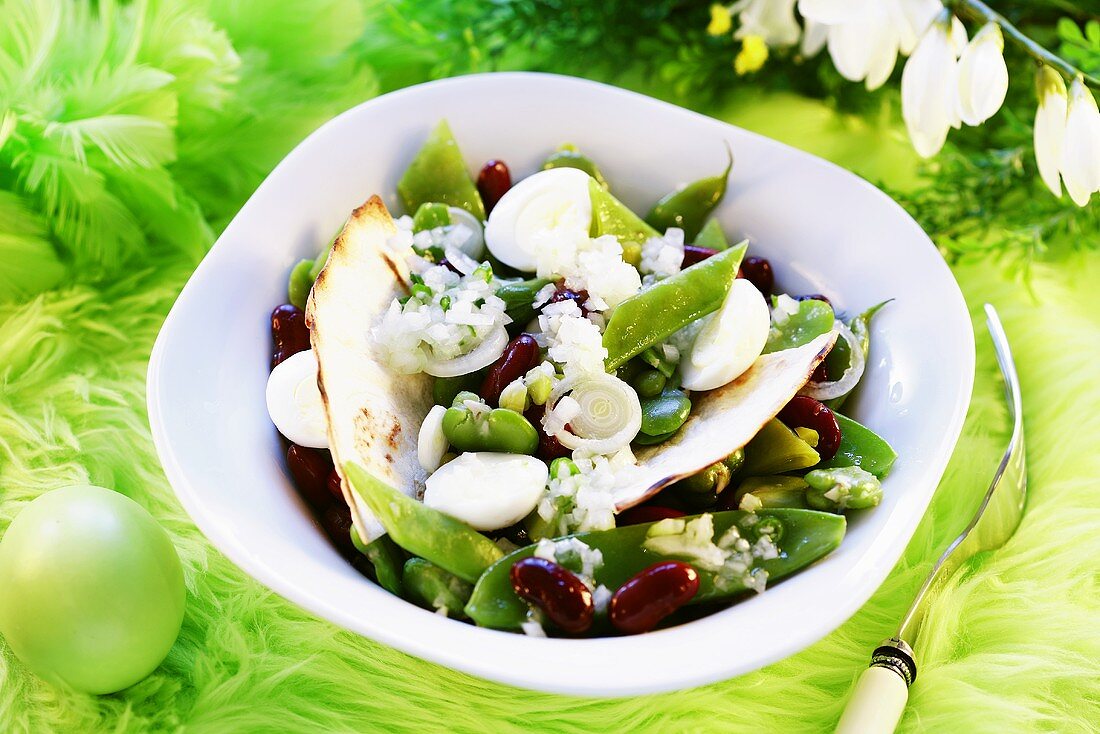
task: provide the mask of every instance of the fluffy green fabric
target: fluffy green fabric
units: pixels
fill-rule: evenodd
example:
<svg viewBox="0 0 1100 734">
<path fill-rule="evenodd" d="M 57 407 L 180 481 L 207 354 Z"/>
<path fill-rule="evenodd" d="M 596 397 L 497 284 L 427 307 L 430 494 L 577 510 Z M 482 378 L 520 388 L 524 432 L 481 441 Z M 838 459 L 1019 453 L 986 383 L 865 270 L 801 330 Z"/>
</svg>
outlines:
<svg viewBox="0 0 1100 734">
<path fill-rule="evenodd" d="M 87 697 L 35 680 L 0 643 L 0 729 L 7 731 L 526 731 L 822 731 L 831 727 L 872 646 L 891 631 L 932 560 L 966 521 L 988 481 L 1008 431 L 993 356 L 979 319 L 976 391 L 962 441 L 927 517 L 889 580 L 854 618 L 816 646 L 756 673 L 689 692 L 615 701 L 566 699 L 495 686 L 409 657 L 311 617 L 257 585 L 219 555 L 190 523 L 165 482 L 151 444 L 143 402 L 147 355 L 160 323 L 202 251 L 271 165 L 300 137 L 328 115 L 375 92 L 372 72 L 354 51 L 368 14 L 352 0 L 281 3 L 277 13 L 261 2 L 186 4 L 169 0 L 123 9 L 102 1 L 98 16 L 84 6 L 12 0 L 0 5 L 0 411 L 0 531 L 31 498 L 62 484 L 88 481 L 117 488 L 146 506 L 171 534 L 185 564 L 189 598 L 182 635 L 165 664 L 143 682 L 115 696 Z M 1100 276 L 1100 253 L 1033 267 L 1029 290 L 1004 277 L 997 262 L 964 260 L 955 269 L 975 314 L 986 299 L 999 306 L 1018 358 L 1025 399 L 1032 489 L 1028 512 L 1018 533 L 1005 549 L 976 560 L 937 601 L 920 642 L 921 668 L 902 731 L 1088 732 L 1100 729 L 1100 532 L 1100 458 L 1093 443 L 1100 432 L 1100 317 L 1090 303 Z M 776 118 L 794 119 L 784 136 L 862 171 L 912 178 L 913 159 L 880 130 L 841 124 L 819 104 L 766 95 L 715 110 L 725 117 L 772 133 Z M 385 74 L 412 82 L 418 60 L 409 58 Z M 737 639 L 715 640 L 715 654 L 737 656 Z"/>
</svg>

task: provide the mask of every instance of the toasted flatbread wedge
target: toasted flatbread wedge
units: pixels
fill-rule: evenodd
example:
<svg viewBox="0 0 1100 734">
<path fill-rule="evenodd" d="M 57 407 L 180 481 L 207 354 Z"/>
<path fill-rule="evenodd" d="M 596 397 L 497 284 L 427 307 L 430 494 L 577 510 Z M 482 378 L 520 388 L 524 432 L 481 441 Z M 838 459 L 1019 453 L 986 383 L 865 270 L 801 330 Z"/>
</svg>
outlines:
<svg viewBox="0 0 1100 734">
<path fill-rule="evenodd" d="M 319 364 L 319 387 L 326 409 L 330 449 L 338 469 L 353 460 L 379 479 L 413 497 L 422 488 L 426 476 L 417 459 L 417 437 L 423 419 L 432 406 L 432 378 L 424 374 L 406 375 L 392 372 L 377 358 L 369 331 L 381 319 L 395 297 L 408 295 L 409 273 L 403 256 L 392 251 L 386 242 L 397 230 L 380 197 L 373 196 L 353 213 L 334 243 L 329 257 L 310 294 L 306 309 L 306 321 L 311 333 L 311 343 Z M 352 514 L 353 525 L 366 543 L 386 533 L 379 522 L 343 480 L 341 489 Z"/>
<path fill-rule="evenodd" d="M 690 417 L 676 435 L 662 444 L 641 448 L 635 452 L 639 470 L 628 474 L 629 480 L 615 490 L 614 498 L 617 510 L 621 511 L 644 501 L 672 483 L 697 473 L 747 444 L 803 387 L 836 340 L 836 333 L 822 335 L 801 347 L 763 355 L 742 375 L 731 383 L 711 391 L 692 394 L 693 405 Z"/>
</svg>

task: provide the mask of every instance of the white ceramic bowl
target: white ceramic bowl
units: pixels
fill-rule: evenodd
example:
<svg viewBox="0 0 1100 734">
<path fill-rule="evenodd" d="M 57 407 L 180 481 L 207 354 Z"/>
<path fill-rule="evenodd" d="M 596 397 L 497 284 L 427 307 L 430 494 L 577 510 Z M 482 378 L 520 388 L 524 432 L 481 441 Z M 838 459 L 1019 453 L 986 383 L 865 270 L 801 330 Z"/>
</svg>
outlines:
<svg viewBox="0 0 1100 734">
<path fill-rule="evenodd" d="M 842 623 L 873 593 L 900 556 L 928 504 L 958 437 L 971 393 L 974 359 L 972 326 L 958 286 L 928 237 L 896 203 L 861 179 L 829 163 L 758 135 L 646 97 L 579 79 L 535 74 L 472 75 L 418 86 L 369 101 L 326 123 L 285 158 L 240 211 L 191 278 L 163 326 L 153 351 L 148 378 L 148 405 L 155 442 L 169 479 L 190 516 L 215 545 L 242 569 L 284 597 L 337 624 L 415 655 L 492 680 L 553 692 L 613 696 L 662 691 L 707 683 L 750 671 L 809 646 Z M 288 270 L 298 258 L 313 257 L 355 206 L 377 191 L 398 212 L 394 184 L 440 117 L 449 119 L 471 170 L 489 158 L 504 159 L 518 178 L 528 174 L 561 142 L 573 142 L 600 163 L 616 194 L 640 212 L 675 185 L 722 169 L 727 141 L 736 158 L 729 191 L 717 214 L 730 235 L 750 237 L 752 253 L 769 256 L 786 291 L 824 293 L 842 308 L 854 311 L 888 298 L 897 299 L 874 321 L 872 354 L 859 396 L 848 411 L 891 441 L 900 457 L 885 484 L 885 500 L 877 509 L 851 517 L 848 535 L 834 554 L 766 592 L 697 622 L 641 636 L 584 640 L 538 639 L 470 626 L 418 609 L 365 580 L 332 549 L 292 487 L 264 399 L 270 349 L 268 314 L 284 300 Z"/>
</svg>

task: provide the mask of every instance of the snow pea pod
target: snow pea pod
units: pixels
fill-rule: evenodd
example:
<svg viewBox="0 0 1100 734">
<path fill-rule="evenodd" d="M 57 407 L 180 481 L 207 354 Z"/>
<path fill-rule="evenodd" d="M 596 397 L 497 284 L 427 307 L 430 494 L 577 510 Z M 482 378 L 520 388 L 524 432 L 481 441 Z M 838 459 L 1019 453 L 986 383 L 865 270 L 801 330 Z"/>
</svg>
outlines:
<svg viewBox="0 0 1100 734">
<path fill-rule="evenodd" d="M 603 335 L 603 345 L 609 352 L 605 363 L 608 369 L 612 370 L 697 319 L 715 311 L 720 307 L 734 279 L 747 245 L 743 243 L 705 260 L 655 284 L 649 288 L 623 302 L 614 310 Z"/>
<path fill-rule="evenodd" d="M 464 209 L 482 221 L 486 218 L 485 208 L 474 182 L 470 176 L 456 141 L 447 122 L 443 119 L 434 129 L 398 183 L 397 189 L 407 212 L 415 213 L 421 205 L 427 202 L 436 202 Z"/>
<path fill-rule="evenodd" d="M 602 187 L 596 180 L 592 179 L 589 183 L 589 190 L 592 207 L 592 220 L 590 230 L 590 236 L 615 235 L 623 248 L 623 259 L 637 267 L 641 261 L 641 248 L 643 243 L 651 237 L 659 236 L 658 232 Z"/>
<path fill-rule="evenodd" d="M 507 314 L 512 320 L 512 325 L 521 330 L 535 317 L 536 313 L 533 303 L 539 291 L 551 282 L 549 279 L 540 278 L 509 282 L 504 284 L 497 289 L 496 295 L 504 301 Z"/>
<path fill-rule="evenodd" d="M 718 251 L 722 251 L 729 248 L 730 244 L 726 237 L 721 225 L 717 219 L 709 219 L 695 238 L 694 244 L 699 247 L 703 247 Z"/>
<path fill-rule="evenodd" d="M 485 570 L 502 557 L 503 553 L 495 543 L 466 524 L 434 509 L 430 508 L 381 481 L 354 462 L 346 462 L 343 467 L 344 476 L 353 490 L 367 505 L 396 544 L 410 553 L 428 560 L 468 582 L 474 582 Z"/>
<path fill-rule="evenodd" d="M 459 401 L 463 392 L 456 396 L 456 404 L 446 410 L 441 429 L 452 447 L 461 452 L 498 452 L 533 455 L 538 447 L 538 434 L 536 429 L 521 413 L 505 408 L 486 409 L 482 411 L 472 411 Z"/>
<path fill-rule="evenodd" d="M 565 167 L 582 170 L 590 176 L 605 190 L 609 188 L 608 184 L 597 164 L 571 144 L 563 144 L 556 151 L 546 158 L 542 165 L 541 170 Z"/>
<path fill-rule="evenodd" d="M 780 322 L 773 322 L 763 353 L 767 354 L 804 345 L 821 335 L 829 332 L 833 327 L 835 320 L 835 313 L 830 305 L 822 301 L 810 299 L 799 302 L 798 310 Z"/>
<path fill-rule="evenodd" d="M 409 598 L 418 605 L 430 610 L 443 613 L 447 616 L 456 617 L 465 617 L 463 610 L 471 595 L 473 586 L 449 572 L 422 558 L 414 557 L 405 562 L 403 570 L 403 582 Z"/>
<path fill-rule="evenodd" d="M 808 509 L 806 494 L 809 485 L 803 478 L 794 476 L 775 475 L 746 478 L 732 494 L 732 502 L 729 507 L 739 507 L 742 499 L 746 494 L 750 494 L 758 500 L 763 508 L 795 508 Z"/>
<path fill-rule="evenodd" d="M 745 476 L 756 476 L 778 474 L 807 468 L 817 465 L 820 459 L 819 453 L 778 419 L 774 418 L 767 422 L 754 438 L 745 447 L 745 461 L 740 473 Z"/>
<path fill-rule="evenodd" d="M 315 280 L 311 275 L 314 264 L 314 260 L 303 259 L 296 264 L 290 274 L 288 286 L 288 301 L 297 307 L 304 310 L 309 293 Z"/>
<path fill-rule="evenodd" d="M 863 425 L 834 411 L 834 415 L 841 430 L 841 438 L 840 445 L 835 456 L 816 467 L 821 469 L 857 466 L 880 478 L 888 473 L 897 457 L 896 452 L 884 439 Z"/>
<path fill-rule="evenodd" d="M 404 587 L 402 581 L 402 568 L 407 554 L 387 535 L 383 536 L 368 544 L 364 544 L 353 525 L 350 532 L 353 545 L 358 551 L 367 557 L 374 568 L 376 578 L 380 586 L 396 596 L 404 596 Z"/>
<path fill-rule="evenodd" d="M 862 352 L 864 359 L 868 359 L 870 348 L 870 324 L 874 315 L 891 301 L 887 300 L 871 307 L 855 317 L 849 320 L 848 325 L 856 339 Z M 836 343 L 825 359 L 825 370 L 832 380 L 840 378 L 848 368 L 850 361 L 850 347 L 846 339 L 838 339 Z M 827 407 L 834 410 L 840 408 L 850 395 L 852 390 L 844 395 L 824 402 Z"/>
<path fill-rule="evenodd" d="M 733 162 L 732 152 L 729 152 L 728 165 L 720 175 L 702 178 L 666 195 L 657 202 L 646 216 L 645 221 L 662 233 L 671 227 L 683 228 L 686 241 L 690 242 L 694 241 L 704 222 L 725 195 L 727 188 L 728 178 Z"/>
<path fill-rule="evenodd" d="M 768 560 L 754 559 L 753 568 L 767 571 L 770 582 L 789 575 L 836 549 L 847 529 L 842 515 L 805 510 L 777 509 L 751 513 L 732 511 L 713 513 L 714 537 L 719 538 L 735 524 L 746 539 L 755 540 L 758 527 L 767 526 L 776 531 L 772 537 L 778 537 L 779 557 Z M 603 565 L 595 572 L 595 582 L 615 590 L 637 573 L 657 562 L 668 560 L 684 560 L 682 556 L 661 553 L 645 547 L 648 532 L 654 522 L 605 530 L 580 533 L 572 536 L 603 553 Z M 516 561 L 533 555 L 536 547 L 528 546 L 509 554 L 495 563 L 478 580 L 465 612 L 477 625 L 502 629 L 517 629 L 526 619 L 528 607 L 513 591 L 509 578 L 511 567 Z M 698 592 L 690 603 L 730 600 L 746 589 L 739 580 L 719 585 L 715 583 L 718 574 L 695 566 L 700 582 Z"/>
</svg>

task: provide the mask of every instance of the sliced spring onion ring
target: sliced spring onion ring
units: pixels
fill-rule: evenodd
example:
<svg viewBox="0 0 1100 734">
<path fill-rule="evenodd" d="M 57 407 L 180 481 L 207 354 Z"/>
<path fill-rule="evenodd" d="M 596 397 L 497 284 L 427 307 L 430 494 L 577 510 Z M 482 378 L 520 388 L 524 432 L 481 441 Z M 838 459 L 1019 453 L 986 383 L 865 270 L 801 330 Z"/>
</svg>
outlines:
<svg viewBox="0 0 1100 734">
<path fill-rule="evenodd" d="M 468 353 L 452 359 L 444 360 L 437 360 L 429 359 L 426 363 L 423 371 L 435 377 L 453 377 L 469 374 L 493 363 L 500 357 L 508 343 L 508 335 L 504 325 L 498 325 L 477 347 Z"/>
<path fill-rule="evenodd" d="M 552 392 L 548 405 L 555 405 L 568 394 L 580 407 L 580 411 L 569 423 L 569 428 L 562 427 L 552 434 L 567 448 L 579 449 L 596 454 L 608 454 L 628 445 L 640 430 L 642 416 L 639 398 L 633 388 L 623 381 L 612 375 L 604 373 L 594 373 L 572 377 L 557 384 Z"/>
<path fill-rule="evenodd" d="M 470 232 L 470 236 L 459 247 L 466 255 L 475 260 L 479 260 L 484 257 L 485 247 L 482 223 L 475 217 L 463 209 L 456 207 L 447 207 L 451 218 L 452 226 L 457 225 L 465 226 Z"/>
<path fill-rule="evenodd" d="M 806 395 L 822 401 L 837 398 L 847 394 L 857 385 L 865 370 L 865 359 L 860 343 L 849 327 L 838 319 L 833 327 L 848 344 L 850 356 L 849 365 L 842 376 L 838 380 L 826 382 L 818 382 L 810 381 L 800 390 L 800 394 Z"/>
</svg>

